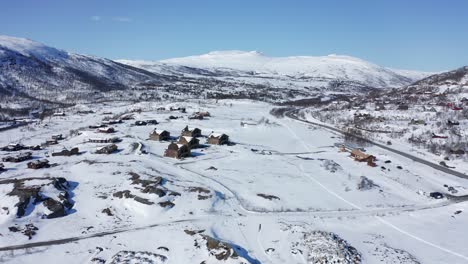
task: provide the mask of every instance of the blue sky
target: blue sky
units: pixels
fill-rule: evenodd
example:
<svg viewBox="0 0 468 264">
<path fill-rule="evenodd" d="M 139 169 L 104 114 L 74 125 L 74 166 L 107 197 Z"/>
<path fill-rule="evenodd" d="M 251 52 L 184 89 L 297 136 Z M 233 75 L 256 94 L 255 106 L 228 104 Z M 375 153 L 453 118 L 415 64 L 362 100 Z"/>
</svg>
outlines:
<svg viewBox="0 0 468 264">
<path fill-rule="evenodd" d="M 455 68 L 468 64 L 468 0 L 387 0 L 323 0 L 286 0 L 238 1 L 216 0 L 176 0 L 172 1 L 154 0 L 82 0 L 78 1 L 60 0 L 14 0 L 1 3 L 0 34 L 29 38 L 70 51 L 116 59 L 120 58 L 154 60 L 200 54 L 215 50 L 256 50 L 272 56 L 344 54 L 362 58 L 384 66 L 406 69 L 437 71 Z"/>
</svg>

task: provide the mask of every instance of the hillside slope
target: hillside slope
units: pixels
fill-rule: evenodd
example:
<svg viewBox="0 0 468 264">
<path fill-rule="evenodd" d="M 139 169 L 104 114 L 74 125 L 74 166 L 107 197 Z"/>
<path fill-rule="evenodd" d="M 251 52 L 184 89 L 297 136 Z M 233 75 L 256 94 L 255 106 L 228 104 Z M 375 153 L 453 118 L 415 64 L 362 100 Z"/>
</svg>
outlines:
<svg viewBox="0 0 468 264">
<path fill-rule="evenodd" d="M 6 36 L 0 36 L 0 94 L 4 100 L 18 100 L 22 99 L 42 101 L 69 102 L 84 99 L 88 99 L 110 95 L 105 92 L 121 90 L 144 83 L 161 81 L 162 76 L 106 59 L 70 53 L 41 44 L 30 40 Z"/>
</svg>

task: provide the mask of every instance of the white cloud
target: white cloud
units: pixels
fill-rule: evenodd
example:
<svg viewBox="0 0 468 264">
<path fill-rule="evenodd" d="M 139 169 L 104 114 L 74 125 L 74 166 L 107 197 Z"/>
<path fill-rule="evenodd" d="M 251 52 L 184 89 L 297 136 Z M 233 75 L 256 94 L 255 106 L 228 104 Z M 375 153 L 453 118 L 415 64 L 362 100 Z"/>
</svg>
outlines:
<svg viewBox="0 0 468 264">
<path fill-rule="evenodd" d="M 132 22 L 132 19 L 128 17 L 114 17 L 113 20 L 119 22 Z"/>
<path fill-rule="evenodd" d="M 90 17 L 90 21 L 91 20 L 96 22 L 101 20 L 102 19 L 101 16 L 94 16 Z"/>
</svg>

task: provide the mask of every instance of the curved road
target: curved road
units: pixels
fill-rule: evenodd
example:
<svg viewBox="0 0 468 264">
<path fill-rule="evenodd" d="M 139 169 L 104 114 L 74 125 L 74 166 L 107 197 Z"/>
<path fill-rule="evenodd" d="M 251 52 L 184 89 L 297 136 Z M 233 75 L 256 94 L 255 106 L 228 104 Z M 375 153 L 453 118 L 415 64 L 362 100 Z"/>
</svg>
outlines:
<svg viewBox="0 0 468 264">
<path fill-rule="evenodd" d="M 344 135 L 351 136 L 386 150 L 397 154 L 412 160 L 421 164 L 423 164 L 432 168 L 451 175 L 461 178 L 468 179 L 468 175 L 448 168 L 429 161 L 423 159 L 407 153 L 400 151 L 383 144 L 352 134 L 329 125 L 314 122 L 305 120 L 298 118 L 296 114 L 298 110 L 294 110 L 284 113 L 287 117 L 297 121 L 302 122 L 313 125 L 328 129 L 339 133 Z"/>
</svg>

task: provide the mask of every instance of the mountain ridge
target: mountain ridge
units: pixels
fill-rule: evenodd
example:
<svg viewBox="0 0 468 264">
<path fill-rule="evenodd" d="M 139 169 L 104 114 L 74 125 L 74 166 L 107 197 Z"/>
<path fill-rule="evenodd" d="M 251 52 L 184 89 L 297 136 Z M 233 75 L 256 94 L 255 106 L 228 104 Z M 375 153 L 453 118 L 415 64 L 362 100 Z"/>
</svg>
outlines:
<svg viewBox="0 0 468 264">
<path fill-rule="evenodd" d="M 221 70 L 226 69 L 244 72 L 252 72 L 256 74 L 277 76 L 311 77 L 320 78 L 324 78 L 359 82 L 368 86 L 381 88 L 398 87 L 408 85 L 422 77 L 426 77 L 432 74 L 423 72 L 403 70 L 396 70 L 380 66 L 352 56 L 331 54 L 326 56 L 300 56 L 278 57 L 270 57 L 261 52 L 257 51 L 225 50 L 227 51 L 212 51 L 205 54 L 156 61 L 120 60 L 115 61 L 150 70 L 160 65 L 182 66 L 198 68 L 209 70 Z"/>
</svg>

